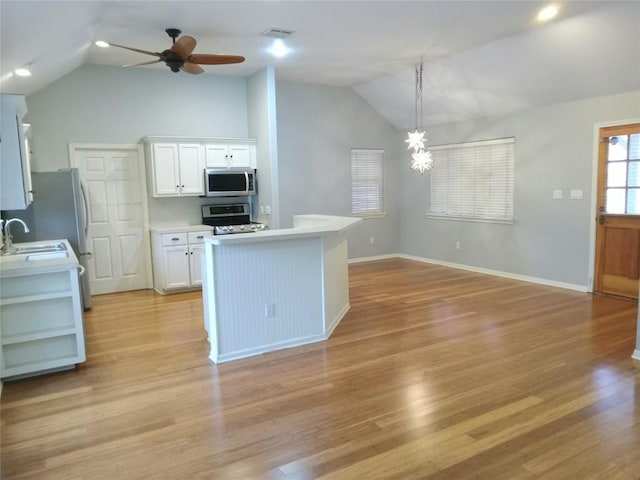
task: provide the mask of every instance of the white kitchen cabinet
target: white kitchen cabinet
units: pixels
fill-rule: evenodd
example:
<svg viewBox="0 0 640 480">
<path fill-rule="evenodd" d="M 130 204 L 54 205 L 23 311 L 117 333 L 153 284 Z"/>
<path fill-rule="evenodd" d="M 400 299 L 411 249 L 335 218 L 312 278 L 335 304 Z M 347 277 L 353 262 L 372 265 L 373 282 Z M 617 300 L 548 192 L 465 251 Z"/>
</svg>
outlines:
<svg viewBox="0 0 640 480">
<path fill-rule="evenodd" d="M 204 194 L 203 174 L 204 166 L 204 157 L 202 145 L 194 143 L 173 143 L 151 142 L 149 150 L 152 184 L 151 188 L 153 197 L 182 196 L 196 196 Z"/>
<path fill-rule="evenodd" d="M 184 288 L 190 286 L 188 254 L 188 250 L 187 246 L 176 246 L 174 247 L 164 247 L 163 250 L 164 283 L 163 288 L 165 289 Z"/>
<path fill-rule="evenodd" d="M 30 161 L 25 132 L 22 120 L 27 111 L 25 97 L 21 95 L 10 95 L 2 94 L 0 98 L 0 156 L 2 160 L 0 164 L 0 210 L 24 210 L 29 206 L 32 200 Z"/>
<path fill-rule="evenodd" d="M 72 367 L 86 360 L 82 310 L 76 258 L 70 258 L 32 262 L 19 261 L 10 257 L 2 260 L 2 272 L 0 282 L 0 378 L 29 376 Z M 18 263 L 29 265 L 24 267 Z"/>
<path fill-rule="evenodd" d="M 211 234 L 211 229 L 179 232 L 175 231 L 168 233 L 161 229 L 156 229 L 152 234 L 152 243 L 154 263 L 154 287 L 158 292 L 163 294 L 200 288 L 202 282 L 201 263 L 201 258 L 203 250 L 204 235 Z"/>
<path fill-rule="evenodd" d="M 248 141 L 245 143 L 229 143 L 225 142 L 213 143 L 209 143 L 205 145 L 205 162 L 207 168 L 256 168 L 256 147 L 255 142 Z"/>
<path fill-rule="evenodd" d="M 201 145 L 197 144 L 178 144 L 179 161 L 180 195 L 204 195 L 204 176 L 203 178 L 204 165 L 203 150 Z"/>
</svg>

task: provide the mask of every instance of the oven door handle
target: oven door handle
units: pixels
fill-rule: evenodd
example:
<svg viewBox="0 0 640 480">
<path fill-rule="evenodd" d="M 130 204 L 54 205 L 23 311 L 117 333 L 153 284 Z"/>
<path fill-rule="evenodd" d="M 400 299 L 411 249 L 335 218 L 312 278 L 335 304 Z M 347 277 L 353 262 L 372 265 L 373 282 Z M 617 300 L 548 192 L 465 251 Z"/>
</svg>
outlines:
<svg viewBox="0 0 640 480">
<path fill-rule="evenodd" d="M 249 175 L 247 171 L 244 172 L 245 178 L 245 192 L 248 196 L 249 192 Z"/>
</svg>

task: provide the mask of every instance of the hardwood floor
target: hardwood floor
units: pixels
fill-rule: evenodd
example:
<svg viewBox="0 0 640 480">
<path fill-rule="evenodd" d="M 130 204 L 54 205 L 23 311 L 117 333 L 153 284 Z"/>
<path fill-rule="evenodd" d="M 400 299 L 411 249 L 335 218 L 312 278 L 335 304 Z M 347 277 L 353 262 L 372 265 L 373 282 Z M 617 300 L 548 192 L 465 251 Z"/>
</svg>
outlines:
<svg viewBox="0 0 640 480">
<path fill-rule="evenodd" d="M 88 479 L 467 479 L 640 479 L 640 366 L 631 360 L 635 339 L 637 302 L 591 295 L 398 259 L 356 264 L 350 267 L 351 309 L 328 342 L 281 351 L 215 366 L 208 359 L 200 292 L 166 296 L 144 291 L 94 297 L 94 309 L 85 317 L 88 361 L 76 370 L 4 384 L 1 401 L 1 478 Z"/>
</svg>

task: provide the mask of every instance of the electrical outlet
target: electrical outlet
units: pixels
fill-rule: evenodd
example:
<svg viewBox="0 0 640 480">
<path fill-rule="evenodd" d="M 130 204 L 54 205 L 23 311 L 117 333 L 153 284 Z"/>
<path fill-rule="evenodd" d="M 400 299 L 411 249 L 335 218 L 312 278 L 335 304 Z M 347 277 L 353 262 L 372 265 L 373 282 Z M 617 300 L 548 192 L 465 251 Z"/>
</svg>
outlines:
<svg viewBox="0 0 640 480">
<path fill-rule="evenodd" d="M 272 213 L 271 206 L 269 205 L 268 205 L 264 206 L 264 208 L 265 214 L 270 215 Z"/>
<path fill-rule="evenodd" d="M 563 191 L 561 190 L 553 190 L 553 196 L 552 198 L 557 200 L 563 198 Z"/>
<path fill-rule="evenodd" d="M 579 189 L 575 189 L 577 190 L 570 190 L 570 199 L 577 200 L 582 200 L 584 197 L 583 190 Z"/>
<path fill-rule="evenodd" d="M 275 305 L 272 303 L 266 303 L 265 306 L 265 318 L 271 318 L 275 316 Z"/>
<path fill-rule="evenodd" d="M 369 239 L 370 244 L 374 244 L 375 243 L 375 239 L 372 235 Z"/>
<path fill-rule="evenodd" d="M 456 250 L 460 250 L 461 246 L 461 245 L 460 241 L 456 241 L 455 244 L 455 246 Z"/>
</svg>

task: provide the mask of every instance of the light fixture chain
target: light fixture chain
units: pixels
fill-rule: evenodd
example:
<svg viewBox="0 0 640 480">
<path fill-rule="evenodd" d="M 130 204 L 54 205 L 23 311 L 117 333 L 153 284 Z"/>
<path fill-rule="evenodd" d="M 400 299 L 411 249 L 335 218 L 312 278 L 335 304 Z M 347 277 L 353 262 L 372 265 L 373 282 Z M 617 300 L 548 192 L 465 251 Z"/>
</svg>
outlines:
<svg viewBox="0 0 640 480">
<path fill-rule="evenodd" d="M 420 129 L 423 129 L 423 73 L 423 63 L 421 62 L 417 71 L 418 73 L 418 93 L 420 100 Z"/>
<path fill-rule="evenodd" d="M 418 76 L 418 74 L 419 76 L 417 64 L 415 70 L 415 126 L 416 132 L 418 129 L 418 107 L 419 93 Z"/>
</svg>

